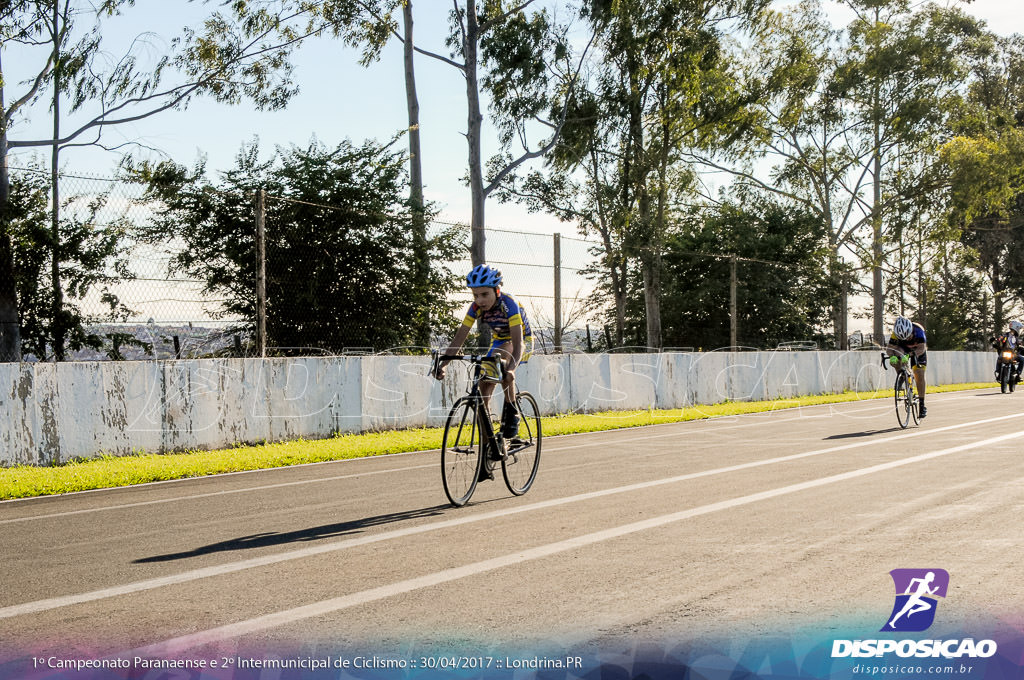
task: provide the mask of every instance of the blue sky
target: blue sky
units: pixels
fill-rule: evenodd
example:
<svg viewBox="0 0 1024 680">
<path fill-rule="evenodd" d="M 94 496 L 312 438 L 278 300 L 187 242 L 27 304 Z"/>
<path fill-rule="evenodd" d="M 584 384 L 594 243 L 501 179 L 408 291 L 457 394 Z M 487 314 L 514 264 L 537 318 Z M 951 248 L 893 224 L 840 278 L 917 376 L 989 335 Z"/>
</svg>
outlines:
<svg viewBox="0 0 1024 680">
<path fill-rule="evenodd" d="M 201 154 L 207 157 L 209 170 L 227 170 L 242 144 L 258 138 L 265 154 L 270 155 L 275 145 L 306 145 L 313 137 L 330 146 L 348 137 L 357 143 L 367 138 L 388 139 L 407 126 L 402 55 L 397 40 L 388 45 L 380 61 L 365 69 L 357 63 L 358 54 L 335 39 L 321 38 L 308 41 L 294 56 L 299 93 L 282 112 L 256 112 L 249 105 L 227 106 L 199 97 L 184 112 L 172 111 L 105 133 L 105 142 L 136 141 L 158 149 L 176 161 L 191 166 Z M 442 207 L 442 217 L 457 221 L 469 220 L 469 190 L 460 180 L 466 168 L 466 110 L 464 81 L 454 67 L 417 55 L 417 75 L 420 106 L 426 195 Z M 103 37 L 111 53 L 118 54 L 138 35 L 150 30 L 157 35 L 147 37 L 152 55 L 160 52 L 185 24 L 195 25 L 217 5 L 177 0 L 141 3 L 107 26 Z M 519 206 L 503 206 L 493 199 L 486 206 L 489 227 L 575 234 L 573 228 L 544 215 L 529 215 Z M 448 2 L 420 0 L 415 6 L 416 40 L 424 49 L 447 54 L 443 39 L 447 31 Z M 1024 32 L 1024 13 L 1020 13 L 1020 0 L 976 0 L 965 8 L 1001 33 Z M 69 170 L 109 174 L 117 161 L 116 155 L 93 149 L 75 149 L 64 152 L 62 165 Z M 16 122 L 11 138 L 48 137 L 51 124 L 44 106 L 35 107 L 28 118 Z M 18 55 L 4 54 L 9 83 L 30 75 L 18 73 Z M 484 158 L 497 150 L 493 130 L 484 135 Z M 838 22 L 844 20 L 842 11 L 833 13 Z M 8 86 L 8 102 L 16 89 Z"/>
</svg>

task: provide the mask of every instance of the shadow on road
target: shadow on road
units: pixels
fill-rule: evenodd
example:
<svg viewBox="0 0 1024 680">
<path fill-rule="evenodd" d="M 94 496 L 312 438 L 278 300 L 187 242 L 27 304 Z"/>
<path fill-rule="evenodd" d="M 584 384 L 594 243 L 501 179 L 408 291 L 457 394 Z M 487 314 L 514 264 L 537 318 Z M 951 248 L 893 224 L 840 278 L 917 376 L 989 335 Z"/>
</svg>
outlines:
<svg viewBox="0 0 1024 680">
<path fill-rule="evenodd" d="M 434 517 L 442 515 L 444 510 L 451 509 L 448 504 L 428 508 L 392 513 L 283 533 L 267 532 L 233 539 L 200 547 L 190 551 L 160 555 L 137 559 L 132 562 L 138 564 L 161 562 L 191 558 L 214 553 L 241 550 L 247 550 L 294 543 L 314 541 L 357 533 L 366 528 L 390 524 L 407 520 Z"/>
<path fill-rule="evenodd" d="M 900 431 L 901 428 L 895 427 L 879 430 L 868 430 L 860 432 L 839 434 L 829 436 L 824 438 L 824 440 L 832 440 L 852 438 L 867 437 L 874 435 Z"/>
</svg>

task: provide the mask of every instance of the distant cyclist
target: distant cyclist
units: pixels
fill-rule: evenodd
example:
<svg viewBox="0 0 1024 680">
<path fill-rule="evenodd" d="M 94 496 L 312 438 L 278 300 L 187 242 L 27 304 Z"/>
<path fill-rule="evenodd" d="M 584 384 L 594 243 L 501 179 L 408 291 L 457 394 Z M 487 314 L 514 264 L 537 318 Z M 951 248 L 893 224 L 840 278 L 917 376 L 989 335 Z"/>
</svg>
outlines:
<svg viewBox="0 0 1024 680">
<path fill-rule="evenodd" d="M 473 268 L 466 278 L 468 288 L 472 289 L 474 300 L 468 309 L 462 324 L 442 358 L 436 378 L 441 379 L 444 375 L 444 356 L 458 354 L 478 317 L 491 327 L 493 338 L 487 356 L 498 356 L 505 366 L 502 384 L 505 400 L 502 415 L 502 436 L 512 440 L 518 432 L 519 415 L 515 407 L 515 372 L 518 366 L 526 363 L 532 351 L 533 341 L 532 330 L 526 313 L 508 293 L 500 291 L 503 280 L 500 271 L 484 263 Z M 487 404 L 494 388 L 494 383 L 483 382 L 481 386 L 482 394 Z"/>
<path fill-rule="evenodd" d="M 922 419 L 926 416 L 925 395 L 926 388 L 925 371 L 927 364 L 927 342 L 925 330 L 921 324 L 914 322 L 903 316 L 896 319 L 887 348 L 891 363 L 894 367 L 899 366 L 901 362 L 909 360 L 913 369 L 919 397 L 919 415 Z"/>
<path fill-rule="evenodd" d="M 1010 322 L 1009 329 L 1005 334 L 995 337 L 989 339 L 990 344 L 1000 353 L 1006 350 L 1014 351 L 1016 362 L 1016 369 L 1014 377 L 1015 382 L 1019 382 L 1024 364 L 1024 344 L 1021 339 L 1021 333 L 1024 328 L 1024 324 L 1015 320 Z M 997 357 L 995 372 L 996 379 L 999 380 L 999 371 L 1001 358 Z"/>
</svg>

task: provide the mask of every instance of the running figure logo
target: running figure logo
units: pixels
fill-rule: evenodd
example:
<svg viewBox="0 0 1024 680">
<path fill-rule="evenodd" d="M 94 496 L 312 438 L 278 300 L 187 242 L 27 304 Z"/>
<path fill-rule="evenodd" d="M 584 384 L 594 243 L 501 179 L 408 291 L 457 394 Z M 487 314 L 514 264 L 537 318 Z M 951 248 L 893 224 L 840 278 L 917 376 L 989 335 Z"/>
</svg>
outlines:
<svg viewBox="0 0 1024 680">
<path fill-rule="evenodd" d="M 932 625 L 936 611 L 937 597 L 946 597 L 949 581 L 949 573 L 942 569 L 895 569 L 890 572 L 896 588 L 896 594 L 894 606 L 888 621 L 881 631 L 919 632 L 927 629 Z"/>
</svg>

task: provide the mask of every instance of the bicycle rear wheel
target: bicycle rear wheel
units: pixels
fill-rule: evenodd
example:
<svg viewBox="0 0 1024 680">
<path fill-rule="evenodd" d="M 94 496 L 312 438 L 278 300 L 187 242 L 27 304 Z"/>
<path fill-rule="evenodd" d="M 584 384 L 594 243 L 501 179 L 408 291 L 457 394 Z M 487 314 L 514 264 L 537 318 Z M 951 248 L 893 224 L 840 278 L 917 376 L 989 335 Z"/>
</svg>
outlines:
<svg viewBox="0 0 1024 680">
<path fill-rule="evenodd" d="M 444 429 L 441 455 L 442 477 L 445 493 L 453 506 L 460 507 L 466 504 L 475 490 L 483 457 L 483 440 L 478 415 L 478 405 L 475 399 L 464 397 L 456 402 L 450 412 Z"/>
<path fill-rule="evenodd" d="M 539 467 L 542 437 L 540 413 L 536 401 L 532 395 L 526 392 L 519 392 L 516 398 L 516 403 L 520 416 L 519 428 L 516 436 L 507 442 L 507 455 L 502 464 L 502 471 L 508 489 L 515 495 L 525 494 L 534 483 Z"/>
<path fill-rule="evenodd" d="M 902 372 L 897 376 L 894 389 L 896 414 L 900 427 L 904 429 L 908 427 L 910 419 L 910 403 L 907 398 L 908 382 L 905 375 Z"/>
</svg>

